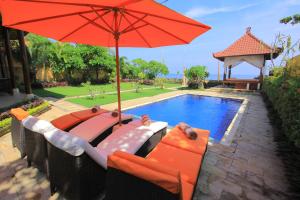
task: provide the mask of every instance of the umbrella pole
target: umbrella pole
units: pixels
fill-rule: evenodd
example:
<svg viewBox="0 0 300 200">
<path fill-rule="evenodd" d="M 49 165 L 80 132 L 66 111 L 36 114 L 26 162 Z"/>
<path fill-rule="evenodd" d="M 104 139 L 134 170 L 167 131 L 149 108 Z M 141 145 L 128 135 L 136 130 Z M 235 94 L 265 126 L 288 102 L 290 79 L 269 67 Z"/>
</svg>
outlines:
<svg viewBox="0 0 300 200">
<path fill-rule="evenodd" d="M 115 47 L 116 53 L 116 63 L 117 79 L 117 87 L 118 103 L 118 111 L 119 123 L 120 127 L 122 125 L 121 114 L 121 102 L 120 85 L 120 74 L 119 57 L 119 39 L 117 38 L 115 39 L 116 43 Z"/>
</svg>

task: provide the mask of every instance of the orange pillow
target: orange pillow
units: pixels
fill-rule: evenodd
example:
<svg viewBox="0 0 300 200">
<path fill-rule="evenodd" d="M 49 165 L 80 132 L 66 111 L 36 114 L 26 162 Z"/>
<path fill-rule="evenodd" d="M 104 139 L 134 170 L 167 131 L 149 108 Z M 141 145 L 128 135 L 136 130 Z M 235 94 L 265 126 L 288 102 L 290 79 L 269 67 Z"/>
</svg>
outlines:
<svg viewBox="0 0 300 200">
<path fill-rule="evenodd" d="M 28 117 L 29 115 L 29 113 L 21 108 L 15 108 L 10 110 L 10 114 L 12 115 L 20 121 Z"/>
<path fill-rule="evenodd" d="M 80 119 L 75 117 L 71 114 L 66 114 L 68 115 L 64 115 L 58 118 L 51 121 L 51 122 L 55 127 L 59 129 L 64 130 L 68 129 L 80 123 L 81 121 Z"/>
<path fill-rule="evenodd" d="M 103 113 L 107 112 L 109 111 L 102 109 L 100 109 L 96 112 L 94 113 L 90 110 L 92 109 L 86 109 L 88 110 L 84 110 L 71 113 L 71 115 L 72 115 L 77 118 L 83 121 L 85 121 L 95 116 L 99 115 Z"/>
</svg>

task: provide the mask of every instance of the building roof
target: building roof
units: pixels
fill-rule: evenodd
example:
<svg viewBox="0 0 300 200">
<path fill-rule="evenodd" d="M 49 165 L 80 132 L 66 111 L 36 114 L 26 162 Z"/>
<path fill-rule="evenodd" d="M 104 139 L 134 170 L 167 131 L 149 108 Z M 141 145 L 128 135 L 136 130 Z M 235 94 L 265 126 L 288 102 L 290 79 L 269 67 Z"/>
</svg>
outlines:
<svg viewBox="0 0 300 200">
<path fill-rule="evenodd" d="M 277 57 L 281 51 L 281 49 L 279 48 L 274 49 L 255 36 L 251 33 L 251 27 L 247 28 L 246 33 L 240 38 L 227 48 L 224 50 L 213 54 L 214 57 L 222 61 L 224 61 L 225 57 L 241 56 L 254 55 L 265 55 L 266 60 L 270 60 L 272 52 L 273 52 L 273 58 Z"/>
</svg>

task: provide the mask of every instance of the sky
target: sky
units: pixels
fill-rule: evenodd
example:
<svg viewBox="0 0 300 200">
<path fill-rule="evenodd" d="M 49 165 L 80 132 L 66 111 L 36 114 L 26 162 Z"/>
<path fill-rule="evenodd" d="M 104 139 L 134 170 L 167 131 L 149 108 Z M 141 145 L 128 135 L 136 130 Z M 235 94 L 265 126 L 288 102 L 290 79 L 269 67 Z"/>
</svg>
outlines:
<svg viewBox="0 0 300 200">
<path fill-rule="evenodd" d="M 268 44 L 273 44 L 276 34 L 280 33 L 292 36 L 293 40 L 300 39 L 300 24 L 292 26 L 292 25 L 279 24 L 279 20 L 284 17 L 299 13 L 300 9 L 300 0 L 168 0 L 165 5 L 174 10 L 207 25 L 212 26 L 211 30 L 195 39 L 191 44 L 178 46 L 163 47 L 150 49 L 144 48 L 122 48 L 120 51 L 121 56 L 126 56 L 129 60 L 141 57 L 146 60 L 157 60 L 165 63 L 168 67 L 171 73 L 182 72 L 184 67 L 188 68 L 195 65 L 206 65 L 210 74 L 217 74 L 218 68 L 218 60 L 212 57 L 212 53 L 224 50 L 236 40 L 244 34 L 247 27 L 252 27 L 252 32 L 254 35 Z M 259 75 L 259 70 L 248 64 L 242 64 L 233 70 L 233 76 L 246 75 Z M 161 3 L 164 0 L 156 0 Z M 267 61 L 266 66 L 270 65 Z"/>
</svg>

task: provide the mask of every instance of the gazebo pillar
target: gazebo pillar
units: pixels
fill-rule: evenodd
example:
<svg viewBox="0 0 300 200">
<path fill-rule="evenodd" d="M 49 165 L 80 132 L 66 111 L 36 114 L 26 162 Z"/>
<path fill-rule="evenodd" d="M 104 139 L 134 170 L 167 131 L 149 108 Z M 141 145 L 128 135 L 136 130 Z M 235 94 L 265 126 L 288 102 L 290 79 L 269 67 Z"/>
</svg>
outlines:
<svg viewBox="0 0 300 200">
<path fill-rule="evenodd" d="M 15 95 L 19 93 L 19 91 L 17 87 L 16 89 L 16 84 L 15 80 L 13 64 L 13 58 L 11 49 L 10 40 L 9 29 L 5 27 L 2 27 L 3 31 L 3 35 L 5 50 L 7 61 L 9 72 L 10 86 L 12 90 L 12 94 Z"/>
<path fill-rule="evenodd" d="M 261 84 L 263 81 L 263 68 L 260 68 L 260 73 L 259 80 Z"/>
<path fill-rule="evenodd" d="M 224 72 L 223 77 L 223 81 L 225 81 L 227 76 L 227 68 L 228 67 L 224 66 Z"/>
<path fill-rule="evenodd" d="M 33 96 L 32 93 L 30 78 L 29 69 L 27 53 L 25 43 L 24 36 L 24 32 L 19 30 L 17 32 L 19 44 L 20 44 L 20 49 L 22 65 L 23 73 L 24 82 L 25 88 L 25 92 L 29 97 Z"/>
<path fill-rule="evenodd" d="M 230 64 L 229 68 L 228 79 L 232 78 L 231 77 L 231 72 L 232 66 Z"/>
</svg>

